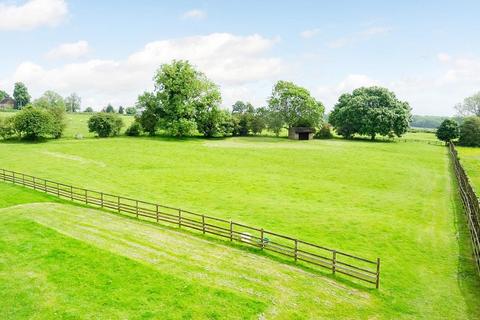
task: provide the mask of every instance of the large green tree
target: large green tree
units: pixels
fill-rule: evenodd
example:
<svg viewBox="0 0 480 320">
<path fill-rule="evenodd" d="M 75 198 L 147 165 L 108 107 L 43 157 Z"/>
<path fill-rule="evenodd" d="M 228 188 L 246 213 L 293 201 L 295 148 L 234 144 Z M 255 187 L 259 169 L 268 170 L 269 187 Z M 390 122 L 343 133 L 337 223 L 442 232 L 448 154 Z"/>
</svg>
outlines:
<svg viewBox="0 0 480 320">
<path fill-rule="evenodd" d="M 275 120 L 270 122 L 276 124 L 273 130 L 279 132 L 278 128 L 280 124 L 284 127 L 288 128 L 293 127 L 319 127 L 323 121 L 324 107 L 322 103 L 313 98 L 308 90 L 287 81 L 278 81 L 275 85 L 268 101 L 269 118 L 270 117 Z"/>
<path fill-rule="evenodd" d="M 33 105 L 35 108 L 43 109 L 50 113 L 52 117 L 51 126 L 51 133 L 54 138 L 59 138 L 61 137 L 66 126 L 65 117 L 65 102 L 63 98 L 57 93 L 53 91 L 47 91 L 39 98 L 34 100 Z"/>
<path fill-rule="evenodd" d="M 479 147 L 480 145 L 480 117 L 474 116 L 465 119 L 463 123 L 460 125 L 459 140 L 459 144 L 466 146 L 470 146 Z"/>
<path fill-rule="evenodd" d="M 9 95 L 6 91 L 0 90 L 0 101 L 4 99 L 4 98 L 8 98 L 9 96 Z"/>
<path fill-rule="evenodd" d="M 45 109 L 35 108 L 31 106 L 27 106 L 19 112 L 14 115 L 13 120 L 13 126 L 16 132 L 23 138 L 31 140 L 35 140 L 41 137 L 46 137 L 51 135 L 55 135 L 56 131 L 54 126 L 52 114 Z"/>
<path fill-rule="evenodd" d="M 375 86 L 373 87 L 364 87 L 356 89 L 351 93 L 342 94 L 329 117 L 329 121 L 335 128 L 338 133 L 346 138 L 350 138 L 355 134 L 370 136 L 373 141 L 377 135 L 389 136 L 394 135 L 400 136 L 407 131 L 411 119 L 410 108 L 408 103 L 397 99 L 394 93 L 385 88 Z"/>
<path fill-rule="evenodd" d="M 21 82 L 17 82 L 14 86 L 13 98 L 14 98 L 16 102 L 16 106 L 17 110 L 22 108 L 30 103 L 31 97 L 26 86 Z"/>
<path fill-rule="evenodd" d="M 459 128 L 458 124 L 455 120 L 449 119 L 445 119 L 440 125 L 436 131 L 436 135 L 439 140 L 444 141 L 447 143 L 452 140 L 458 138 L 459 134 Z"/>
<path fill-rule="evenodd" d="M 463 102 L 456 105 L 455 108 L 460 115 L 463 116 L 480 116 L 480 92 L 477 92 L 477 93 L 469 97 L 465 98 Z"/>
<path fill-rule="evenodd" d="M 163 64 L 157 71 L 154 77 L 155 89 L 153 93 L 145 93 L 139 97 L 137 105 L 147 115 L 144 117 L 150 125 L 146 127 L 142 121 L 143 128 L 147 131 L 151 133 L 154 128 L 151 124 L 155 121 L 155 127 L 165 130 L 168 134 L 176 136 L 182 136 L 191 135 L 195 133 L 197 129 L 197 123 L 200 121 L 204 111 L 218 106 L 221 102 L 221 96 L 218 86 L 213 83 L 202 73 L 197 70 L 187 61 L 182 60 L 178 61 L 174 60 L 171 64 Z"/>
<path fill-rule="evenodd" d="M 72 93 L 67 97 L 65 99 L 66 111 L 69 112 L 76 112 L 80 111 L 81 105 L 81 98 L 76 93 Z"/>
</svg>

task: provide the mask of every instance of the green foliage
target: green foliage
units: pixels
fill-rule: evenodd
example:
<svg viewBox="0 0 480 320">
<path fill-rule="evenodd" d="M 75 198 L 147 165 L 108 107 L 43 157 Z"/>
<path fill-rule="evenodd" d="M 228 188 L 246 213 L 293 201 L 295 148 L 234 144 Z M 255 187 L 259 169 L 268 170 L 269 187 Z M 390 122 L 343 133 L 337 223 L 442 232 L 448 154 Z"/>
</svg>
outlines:
<svg viewBox="0 0 480 320">
<path fill-rule="evenodd" d="M 319 139 L 329 139 L 333 138 L 333 135 L 331 131 L 331 125 L 327 123 L 324 123 L 320 129 L 315 133 L 314 138 Z"/>
<path fill-rule="evenodd" d="M 22 109 L 22 108 L 30 103 L 31 97 L 25 84 L 21 83 L 22 82 L 17 82 L 16 84 L 15 82 L 13 96 L 16 102 L 16 104 L 15 108 L 18 109 Z"/>
<path fill-rule="evenodd" d="M 76 112 L 80 111 L 81 105 L 81 99 L 76 93 L 72 93 L 66 98 L 65 99 L 66 111 L 69 112 Z"/>
<path fill-rule="evenodd" d="M 134 107 L 128 107 L 125 109 L 125 113 L 128 115 L 136 115 L 137 111 L 138 110 Z"/>
<path fill-rule="evenodd" d="M 440 125 L 437 130 L 436 133 L 437 138 L 442 141 L 448 142 L 459 137 L 459 127 L 457 122 L 453 120 L 449 119 L 445 119 Z"/>
<path fill-rule="evenodd" d="M 0 120 L 0 138 L 4 139 L 8 139 L 14 136 L 15 132 L 13 117 L 1 117 Z"/>
<path fill-rule="evenodd" d="M 125 110 L 123 106 L 120 106 L 118 110 L 118 113 L 123 115 L 125 112 Z"/>
<path fill-rule="evenodd" d="M 0 90 L 0 101 L 4 99 L 5 98 L 6 98 L 10 97 L 8 93 L 6 91 Z"/>
<path fill-rule="evenodd" d="M 455 106 L 455 108 L 460 115 L 463 116 L 480 116 L 480 92 L 477 92 L 477 93 L 471 96 L 464 99 L 463 103 L 460 103 Z"/>
<path fill-rule="evenodd" d="M 94 132 L 100 137 L 115 136 L 119 134 L 122 127 L 123 123 L 122 119 L 116 114 L 102 112 L 92 115 L 88 121 L 88 127 L 90 132 Z"/>
<path fill-rule="evenodd" d="M 65 120 L 65 108 L 66 110 L 64 99 L 57 93 L 53 91 L 46 91 L 42 96 L 34 101 L 33 104 L 34 107 L 46 110 L 52 115 L 52 131 L 51 133 L 54 138 L 60 138 L 62 135 L 66 125 Z"/>
<path fill-rule="evenodd" d="M 255 113 L 255 109 L 250 102 L 237 101 L 232 107 L 232 115 L 235 120 L 235 126 L 233 134 L 237 136 L 247 136 L 252 128 L 252 124 L 254 117 Z"/>
<path fill-rule="evenodd" d="M 474 116 L 472 117 L 467 117 L 464 121 L 460 126 L 459 139 L 459 144 L 465 146 L 472 146 L 476 147 L 480 146 L 480 117 Z"/>
<path fill-rule="evenodd" d="M 407 132 L 411 118 L 409 104 L 398 100 L 393 92 L 381 87 L 363 87 L 354 90 L 352 93 L 342 94 L 329 117 L 329 121 L 335 128 L 338 133 L 346 138 L 350 138 L 355 134 L 370 136 L 373 141 L 376 135 L 389 136 L 396 135 L 399 137 Z"/>
<path fill-rule="evenodd" d="M 216 107 L 221 103 L 221 97 L 219 88 L 202 73 L 198 71 L 187 61 L 178 61 L 174 60 L 171 64 L 163 64 L 157 71 L 154 77 L 155 89 L 154 93 L 145 93 L 140 96 L 137 103 L 137 107 L 143 111 L 140 120 L 145 130 L 153 135 L 157 127 L 166 131 L 166 133 L 175 136 L 184 136 L 196 134 L 197 126 L 197 122 L 204 121 L 204 117 L 203 113 Z"/>
<path fill-rule="evenodd" d="M 115 111 L 114 107 L 110 104 L 107 104 L 109 105 L 105 108 L 104 112 L 109 113 L 115 113 Z"/>
<path fill-rule="evenodd" d="M 442 122 L 446 119 L 448 119 L 448 117 L 436 116 L 428 116 L 413 115 L 411 121 L 410 126 L 414 128 L 426 128 L 435 129 L 439 127 Z"/>
<path fill-rule="evenodd" d="M 256 109 L 251 120 L 250 125 L 251 130 L 254 135 L 261 134 L 264 129 L 266 129 L 266 122 L 267 124 L 268 111 L 266 108 L 262 107 Z"/>
<path fill-rule="evenodd" d="M 83 111 L 86 113 L 93 113 L 94 111 L 92 107 L 88 107 Z"/>
<path fill-rule="evenodd" d="M 278 81 L 273 88 L 272 94 L 268 101 L 270 116 L 276 120 L 271 122 L 276 124 L 273 130 L 279 133 L 278 124 L 282 122 L 282 126 L 291 127 L 319 127 L 323 120 L 324 110 L 324 106 L 313 98 L 308 90 L 298 86 L 291 82 L 283 81 Z"/>
<path fill-rule="evenodd" d="M 143 130 L 141 125 L 138 121 L 134 121 L 127 129 L 125 132 L 126 135 L 131 136 L 139 136 L 141 135 Z"/>
<path fill-rule="evenodd" d="M 222 136 L 226 136 L 232 134 L 233 129 L 231 116 L 228 112 L 224 110 L 220 110 L 216 105 L 211 107 L 203 110 L 197 114 L 197 130 L 201 133 L 206 137 Z"/>
<path fill-rule="evenodd" d="M 31 106 L 28 106 L 24 108 L 13 117 L 13 126 L 16 132 L 22 137 L 29 140 L 35 140 L 42 137 L 44 138 L 52 135 L 56 134 L 56 129 L 53 117 L 53 115 L 45 109 L 35 108 Z"/>
</svg>

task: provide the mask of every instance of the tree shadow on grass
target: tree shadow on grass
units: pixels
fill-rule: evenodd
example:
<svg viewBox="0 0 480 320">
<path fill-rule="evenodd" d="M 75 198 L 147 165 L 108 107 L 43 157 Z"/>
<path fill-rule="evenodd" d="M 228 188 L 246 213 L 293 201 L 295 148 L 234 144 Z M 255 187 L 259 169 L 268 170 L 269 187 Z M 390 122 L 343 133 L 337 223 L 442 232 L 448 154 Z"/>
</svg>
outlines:
<svg viewBox="0 0 480 320">
<path fill-rule="evenodd" d="M 41 138 L 34 139 L 16 138 L 10 138 L 8 139 L 4 139 L 0 140 L 0 144 L 42 144 L 52 140 L 56 140 L 57 139 Z"/>
</svg>

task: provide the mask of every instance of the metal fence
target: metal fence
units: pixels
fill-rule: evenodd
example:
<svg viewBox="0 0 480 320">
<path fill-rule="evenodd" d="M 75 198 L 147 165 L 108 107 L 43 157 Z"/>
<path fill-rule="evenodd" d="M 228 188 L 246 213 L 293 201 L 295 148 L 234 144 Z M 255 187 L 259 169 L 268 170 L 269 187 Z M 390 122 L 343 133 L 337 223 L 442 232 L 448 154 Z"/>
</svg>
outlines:
<svg viewBox="0 0 480 320">
<path fill-rule="evenodd" d="M 23 186 L 65 199 L 110 210 L 161 223 L 173 224 L 181 228 L 186 228 L 196 230 L 204 234 L 209 234 L 255 247 L 259 249 L 273 252 L 290 258 L 297 262 L 328 269 L 334 274 L 339 273 L 373 284 L 378 290 L 380 277 L 380 258 L 370 260 L 337 250 L 332 249 L 260 228 L 250 226 L 236 222 L 163 205 L 73 186 L 4 169 L 0 169 L 0 180 Z"/>
<path fill-rule="evenodd" d="M 476 262 L 477 270 L 480 275 L 480 222 L 479 224 L 480 210 L 479 201 L 477 196 L 462 165 L 459 160 L 457 151 L 453 143 L 449 142 L 449 151 L 458 183 L 460 195 L 467 218 L 473 250 L 475 262 Z"/>
</svg>

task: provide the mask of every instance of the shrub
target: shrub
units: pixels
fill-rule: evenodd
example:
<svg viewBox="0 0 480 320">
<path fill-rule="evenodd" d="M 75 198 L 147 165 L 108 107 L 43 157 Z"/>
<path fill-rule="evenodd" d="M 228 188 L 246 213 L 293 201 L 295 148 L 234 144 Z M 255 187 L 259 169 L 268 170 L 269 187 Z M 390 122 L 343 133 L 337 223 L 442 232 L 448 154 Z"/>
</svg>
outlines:
<svg viewBox="0 0 480 320">
<path fill-rule="evenodd" d="M 480 118 L 475 116 L 476 117 L 472 117 L 466 118 L 460 127 L 459 144 L 466 146 L 480 146 Z"/>
<path fill-rule="evenodd" d="M 86 113 L 93 113 L 94 111 L 92 107 L 88 107 L 83 111 Z"/>
<path fill-rule="evenodd" d="M 123 126 L 123 122 L 121 118 L 117 115 L 112 113 L 107 113 L 101 112 L 103 113 L 97 113 L 91 116 L 88 122 L 88 127 L 90 132 L 94 132 L 100 137 L 115 136 L 119 134 L 121 129 Z"/>
<path fill-rule="evenodd" d="M 56 126 L 53 117 L 51 113 L 44 109 L 34 108 L 30 106 L 23 109 L 19 112 L 13 117 L 13 126 L 16 132 L 26 139 L 35 140 L 41 137 L 46 137 L 50 135 L 52 136 L 56 134 Z"/>
<path fill-rule="evenodd" d="M 457 122 L 453 120 L 449 119 L 445 119 L 440 125 L 437 130 L 436 133 L 437 138 L 442 141 L 448 142 L 459 137 L 459 128 Z"/>
<path fill-rule="evenodd" d="M 125 132 L 126 135 L 131 136 L 137 136 L 141 135 L 141 134 L 143 130 L 141 124 L 138 122 L 136 121 L 131 124 L 131 125 Z"/>
<path fill-rule="evenodd" d="M 6 118 L 0 118 L 0 137 L 4 139 L 8 139 L 12 137 L 15 133 L 14 125 L 13 121 L 13 117 L 10 117 Z"/>
<path fill-rule="evenodd" d="M 321 129 L 315 134 L 314 138 L 319 139 L 329 139 L 333 138 L 333 135 L 331 131 L 331 127 L 330 124 L 326 123 L 321 127 Z"/>
</svg>

